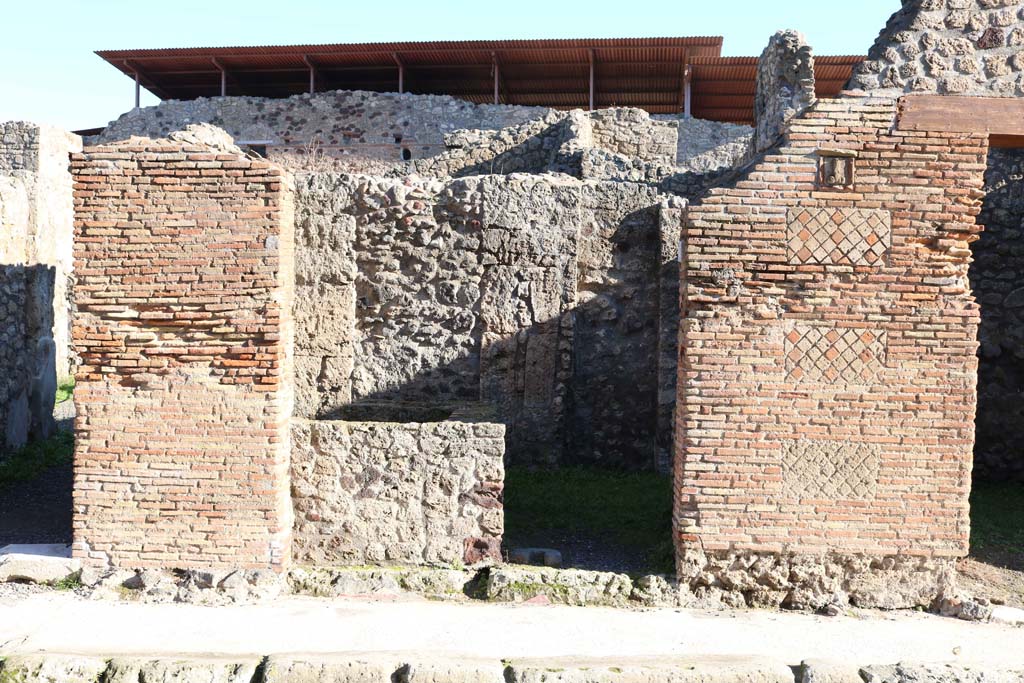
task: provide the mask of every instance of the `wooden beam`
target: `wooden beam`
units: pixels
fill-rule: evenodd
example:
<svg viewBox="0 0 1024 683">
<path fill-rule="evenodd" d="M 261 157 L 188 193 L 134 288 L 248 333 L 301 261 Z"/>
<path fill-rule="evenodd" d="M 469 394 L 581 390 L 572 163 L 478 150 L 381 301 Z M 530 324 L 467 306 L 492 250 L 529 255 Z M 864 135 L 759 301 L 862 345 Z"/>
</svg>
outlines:
<svg viewBox="0 0 1024 683">
<path fill-rule="evenodd" d="M 1011 149 L 1019 149 L 1024 148 L 1024 136 L 1002 135 L 991 135 L 989 139 L 989 145 L 994 148 Z"/>
<path fill-rule="evenodd" d="M 993 136 L 1024 136 L 1024 100 L 1017 98 L 1002 98 L 926 95 L 908 95 L 900 99 L 896 129 L 906 131 L 957 132 L 971 134 L 987 134 Z"/>
</svg>

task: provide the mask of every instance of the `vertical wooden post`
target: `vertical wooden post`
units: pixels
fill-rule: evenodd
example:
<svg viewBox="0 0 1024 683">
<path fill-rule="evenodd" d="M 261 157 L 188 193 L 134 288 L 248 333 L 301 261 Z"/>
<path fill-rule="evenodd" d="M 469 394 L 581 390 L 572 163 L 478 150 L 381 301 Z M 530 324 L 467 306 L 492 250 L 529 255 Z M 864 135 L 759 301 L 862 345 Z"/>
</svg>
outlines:
<svg viewBox="0 0 1024 683">
<path fill-rule="evenodd" d="M 227 80 L 227 74 L 226 70 L 216 58 L 212 58 L 211 61 L 214 66 L 220 70 L 221 77 L 220 82 L 220 96 L 222 97 L 226 96 Z"/>
<path fill-rule="evenodd" d="M 398 93 L 404 93 L 404 77 L 405 73 L 404 68 L 404 63 L 398 53 L 392 53 L 392 57 L 398 68 Z"/>
<path fill-rule="evenodd" d="M 499 92 L 499 88 L 500 66 L 496 57 L 496 53 L 492 52 L 492 67 L 494 79 L 493 80 L 493 104 L 500 104 Z"/>
<path fill-rule="evenodd" d="M 309 69 L 309 94 L 314 94 L 316 90 L 316 73 L 315 66 L 308 56 L 309 55 L 303 55 L 302 59 Z"/>
<path fill-rule="evenodd" d="M 140 77 L 138 71 L 135 71 L 135 106 L 134 104 L 135 109 L 140 108 L 141 100 L 141 90 Z"/>
<path fill-rule="evenodd" d="M 589 66 L 589 110 L 594 112 L 595 106 L 595 66 L 594 51 L 592 48 L 589 52 L 590 63 Z"/>
<path fill-rule="evenodd" d="M 683 112 L 687 117 L 691 117 L 691 104 L 692 96 L 691 85 L 692 75 L 691 66 L 687 65 L 684 70 L 683 103 Z"/>
</svg>

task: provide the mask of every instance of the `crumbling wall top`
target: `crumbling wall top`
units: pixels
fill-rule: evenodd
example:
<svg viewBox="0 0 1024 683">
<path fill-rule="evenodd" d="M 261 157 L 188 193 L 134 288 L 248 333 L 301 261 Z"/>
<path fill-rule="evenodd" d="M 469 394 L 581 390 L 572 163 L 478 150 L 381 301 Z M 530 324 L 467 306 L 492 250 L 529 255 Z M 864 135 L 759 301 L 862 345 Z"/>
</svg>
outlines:
<svg viewBox="0 0 1024 683">
<path fill-rule="evenodd" d="M 774 34 L 759 59 L 756 85 L 755 108 L 756 128 L 754 138 L 755 151 L 760 152 L 772 147 L 783 135 L 789 122 L 814 104 L 816 99 L 815 88 L 814 61 L 811 48 L 802 34 L 792 30 L 784 30 Z"/>
<path fill-rule="evenodd" d="M 892 16 L 869 52 L 868 60 L 857 67 L 848 85 L 850 89 L 871 91 L 878 90 L 984 96 L 1014 97 L 1024 95 L 1024 10 L 1018 0 L 904 0 L 901 9 Z"/>
</svg>

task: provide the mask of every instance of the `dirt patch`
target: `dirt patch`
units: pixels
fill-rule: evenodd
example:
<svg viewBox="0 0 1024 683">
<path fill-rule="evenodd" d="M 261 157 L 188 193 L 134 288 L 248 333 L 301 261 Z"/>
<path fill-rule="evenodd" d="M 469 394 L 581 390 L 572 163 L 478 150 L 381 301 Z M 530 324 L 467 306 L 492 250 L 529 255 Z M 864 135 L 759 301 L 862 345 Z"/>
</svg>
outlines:
<svg viewBox="0 0 1024 683">
<path fill-rule="evenodd" d="M 986 598 L 997 604 L 1001 604 L 1024 609 L 1024 572 L 990 564 L 972 558 L 968 558 L 958 563 L 959 585 L 962 592 L 976 598 Z"/>
</svg>

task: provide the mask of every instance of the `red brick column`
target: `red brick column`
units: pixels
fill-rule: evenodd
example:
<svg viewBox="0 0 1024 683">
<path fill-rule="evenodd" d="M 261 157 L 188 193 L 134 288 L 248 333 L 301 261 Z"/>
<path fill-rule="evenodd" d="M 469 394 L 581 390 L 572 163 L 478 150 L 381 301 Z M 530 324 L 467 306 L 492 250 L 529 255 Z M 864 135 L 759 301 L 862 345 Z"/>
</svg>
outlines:
<svg viewBox="0 0 1024 683">
<path fill-rule="evenodd" d="M 291 521 L 288 479 L 289 421 L 292 404 L 291 313 L 293 232 L 290 192 L 280 170 L 231 148 L 212 148 L 187 142 L 138 140 L 88 149 L 72 158 L 75 181 L 75 298 L 77 309 L 72 338 L 81 360 L 75 393 L 77 411 L 74 487 L 74 555 L 93 563 L 129 567 L 282 567 L 289 561 Z"/>
</svg>

